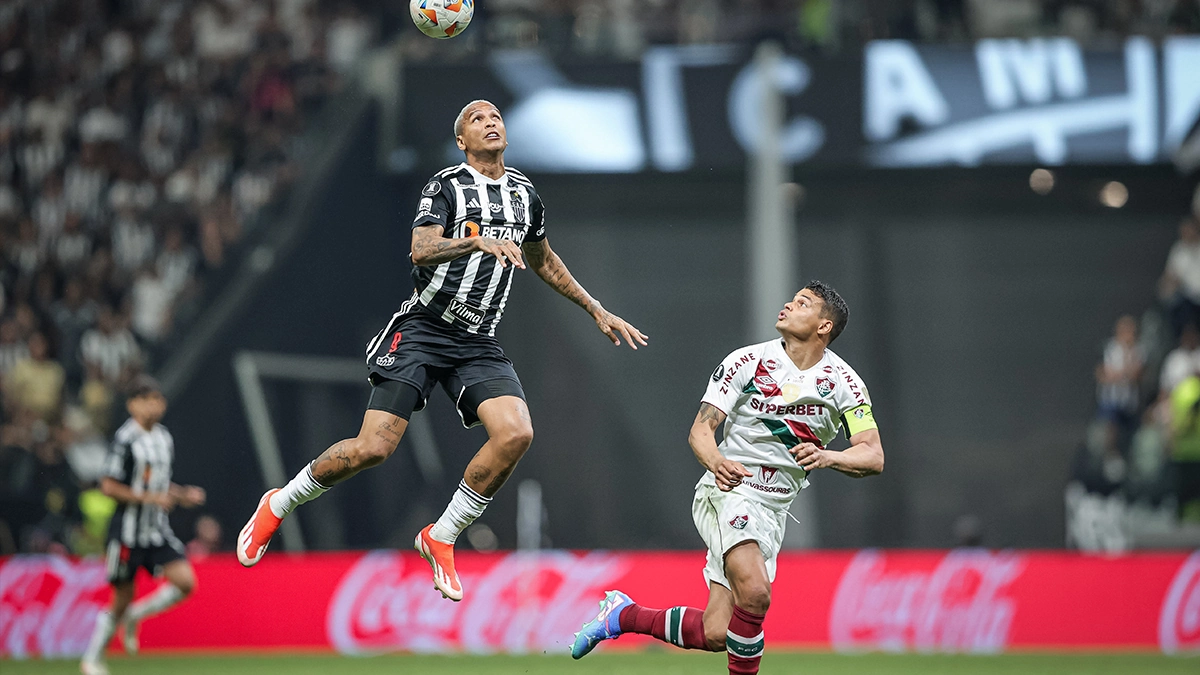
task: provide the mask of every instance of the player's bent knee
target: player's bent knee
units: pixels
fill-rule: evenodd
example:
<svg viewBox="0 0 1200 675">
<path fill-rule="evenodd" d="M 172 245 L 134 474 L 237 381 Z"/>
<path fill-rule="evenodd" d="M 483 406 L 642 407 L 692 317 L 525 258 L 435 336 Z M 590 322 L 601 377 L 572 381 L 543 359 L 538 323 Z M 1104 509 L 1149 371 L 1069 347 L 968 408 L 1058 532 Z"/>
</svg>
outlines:
<svg viewBox="0 0 1200 675">
<path fill-rule="evenodd" d="M 706 646 L 709 651 L 718 652 L 726 650 L 727 627 L 716 627 L 710 628 L 706 627 L 705 636 Z"/>
<path fill-rule="evenodd" d="M 533 440 L 533 430 L 531 426 L 527 425 L 523 425 L 512 430 L 508 436 L 507 443 L 510 448 L 523 454 L 530 446 Z"/>
<path fill-rule="evenodd" d="M 366 468 L 375 466 L 385 461 L 394 452 L 396 445 L 386 440 L 375 437 L 365 439 L 359 438 L 354 440 L 352 456 L 356 467 Z"/>
<path fill-rule="evenodd" d="M 512 425 L 506 427 L 496 434 L 495 441 L 510 461 L 514 462 L 520 459 L 532 443 L 533 437 L 533 429 L 528 425 Z"/>
<path fill-rule="evenodd" d="M 755 584 L 741 590 L 737 604 L 747 611 L 757 614 L 765 614 L 769 608 L 771 600 L 771 590 L 769 585 L 761 585 Z"/>
<path fill-rule="evenodd" d="M 190 578 L 177 580 L 174 584 L 179 592 L 186 598 L 195 592 L 197 585 L 196 579 L 194 577 Z"/>
</svg>

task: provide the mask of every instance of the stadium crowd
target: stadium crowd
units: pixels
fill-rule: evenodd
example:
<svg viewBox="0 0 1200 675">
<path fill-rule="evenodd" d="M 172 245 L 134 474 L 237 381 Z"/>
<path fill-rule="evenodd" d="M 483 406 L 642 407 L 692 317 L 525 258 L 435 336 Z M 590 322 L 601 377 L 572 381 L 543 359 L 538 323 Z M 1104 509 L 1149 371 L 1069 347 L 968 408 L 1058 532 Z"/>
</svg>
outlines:
<svg viewBox="0 0 1200 675">
<path fill-rule="evenodd" d="M 1069 526 L 1069 539 L 1082 548 L 1128 548 L 1138 536 L 1160 534 L 1180 523 L 1200 525 L 1200 188 L 1193 211 L 1180 220 L 1178 238 L 1167 254 L 1156 302 L 1139 317 L 1124 315 L 1117 319 L 1111 337 L 1105 342 L 1095 371 L 1097 414 L 1075 459 L 1068 494 L 1068 520 L 1084 527 Z M 1111 538 L 1100 531 L 1111 528 Z"/>
<path fill-rule="evenodd" d="M 309 0 L 9 0 L 0 4 L 0 314 L 0 553 L 59 551 L 92 553 L 102 544 L 111 502 L 94 490 L 111 431 L 124 417 L 123 387 L 136 374 L 155 365 L 204 299 L 206 283 L 227 263 L 262 208 L 282 195 L 297 174 L 296 161 L 307 122 L 374 38 L 375 27 L 354 3 Z M 221 526 L 202 520 L 196 547 L 213 548 Z"/>
<path fill-rule="evenodd" d="M 1159 37 L 1175 33 L 1200 31 L 1200 0 L 489 0 L 477 4 L 475 26 L 455 41 L 455 48 L 421 39 L 411 32 L 401 34 L 411 56 L 444 59 L 467 58 L 475 50 L 463 48 L 465 42 L 474 47 L 535 47 L 556 54 L 589 57 L 637 58 L 647 46 L 663 44 L 703 44 L 776 39 L 794 50 L 855 51 L 871 39 L 901 39 L 946 43 L 996 37 L 1070 36 L 1086 44 L 1109 42 L 1131 34 Z"/>
</svg>

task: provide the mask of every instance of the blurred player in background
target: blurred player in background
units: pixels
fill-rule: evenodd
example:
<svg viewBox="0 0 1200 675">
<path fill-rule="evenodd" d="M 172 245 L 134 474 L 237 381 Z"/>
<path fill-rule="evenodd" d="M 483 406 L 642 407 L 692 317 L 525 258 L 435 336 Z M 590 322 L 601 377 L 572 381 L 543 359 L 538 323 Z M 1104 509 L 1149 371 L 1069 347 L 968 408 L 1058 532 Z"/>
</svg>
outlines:
<svg viewBox="0 0 1200 675">
<path fill-rule="evenodd" d="M 193 507 L 205 503 L 205 490 L 195 486 L 181 486 L 171 482 L 174 442 L 168 430 L 159 423 L 165 413 L 167 403 L 156 382 L 147 376 L 141 376 L 134 381 L 126 403 L 130 418 L 117 431 L 107 459 L 100 487 L 103 493 L 119 502 L 111 521 L 105 556 L 108 579 L 114 590 L 111 611 L 98 614 L 94 632 L 81 662 L 82 675 L 107 675 L 108 669 L 104 662 L 104 652 L 118 625 L 123 626 L 123 643 L 128 653 L 136 653 L 138 623 L 179 603 L 193 591 L 196 583 L 194 570 L 184 555 L 184 546 L 171 530 L 167 514 L 175 506 Z M 131 605 L 134 594 L 134 577 L 138 568 L 144 568 L 153 575 L 165 577 L 167 582 L 146 597 Z"/>
<path fill-rule="evenodd" d="M 530 445 L 534 434 L 521 383 L 494 335 L 505 309 L 515 269 L 530 268 L 551 287 L 589 312 L 599 328 L 614 344 L 647 345 L 647 336 L 596 302 L 576 281 L 546 239 L 543 203 L 530 180 L 503 163 L 507 132 L 498 108 L 487 101 L 473 101 L 462 109 L 454 123 L 455 138 L 467 161 L 437 173 L 423 189 L 412 229 L 411 256 L 415 291 L 366 349 L 372 394 L 358 437 L 337 442 L 309 464 L 286 487 L 267 491 L 239 536 L 236 553 L 243 566 L 253 566 L 263 557 L 270 539 L 288 513 L 361 470 L 381 463 L 396 449 L 413 412 L 423 409 L 434 386 L 439 384 L 452 399 L 465 426 L 484 425 L 489 438 L 467 466 L 463 478 L 441 518 L 418 533 L 414 546 L 432 567 L 435 587 L 448 599 L 461 600 L 464 593 L 454 567 L 453 546 L 459 534 L 483 512 Z"/>
<path fill-rule="evenodd" d="M 709 549 L 704 574 L 710 593 L 706 609 L 679 607 L 657 610 L 639 606 L 621 591 L 610 591 L 600 604 L 602 612 L 576 635 L 571 654 L 578 659 L 589 653 L 600 641 L 629 633 L 645 634 L 686 649 L 728 652 L 729 672 L 740 675 L 757 674 L 764 647 L 763 622 L 770 603 L 771 589 L 790 505 L 812 470 L 830 468 L 857 478 L 881 473 L 885 460 L 867 389 L 852 368 L 827 347 L 844 329 L 849 314 L 843 299 L 827 285 L 814 280 L 785 304 L 775 324 L 782 338 L 734 350 L 714 371 L 689 435 L 689 444 L 700 463 L 708 470 L 698 483 L 692 508 L 695 525 Z M 852 446 L 839 453 L 824 448 L 843 428 Z M 718 446 L 714 433 L 725 422 L 723 442 Z"/>
</svg>

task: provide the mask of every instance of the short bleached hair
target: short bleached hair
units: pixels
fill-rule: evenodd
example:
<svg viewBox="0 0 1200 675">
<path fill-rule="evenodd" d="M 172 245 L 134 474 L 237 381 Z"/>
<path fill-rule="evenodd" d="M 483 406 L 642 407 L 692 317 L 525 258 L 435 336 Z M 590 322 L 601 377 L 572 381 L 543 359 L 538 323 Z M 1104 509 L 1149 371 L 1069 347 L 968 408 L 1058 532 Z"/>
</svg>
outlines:
<svg viewBox="0 0 1200 675">
<path fill-rule="evenodd" d="M 455 138 L 461 135 L 463 126 L 466 121 L 466 117 L 471 108 L 479 104 L 485 104 L 499 110 L 497 106 L 489 101 L 481 99 L 477 99 L 470 102 L 465 106 L 461 110 L 454 122 L 454 134 Z"/>
</svg>

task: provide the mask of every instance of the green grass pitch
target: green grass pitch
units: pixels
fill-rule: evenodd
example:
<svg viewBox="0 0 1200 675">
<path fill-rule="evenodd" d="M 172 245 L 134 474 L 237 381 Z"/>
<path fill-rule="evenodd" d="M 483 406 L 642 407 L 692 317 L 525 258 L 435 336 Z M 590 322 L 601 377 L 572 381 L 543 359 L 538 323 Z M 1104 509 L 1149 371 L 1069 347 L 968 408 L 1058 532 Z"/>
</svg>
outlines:
<svg viewBox="0 0 1200 675">
<path fill-rule="evenodd" d="M 109 663 L 112 675 L 330 675 L 344 673 L 355 675 L 394 675 L 410 673 L 424 675 L 682 675 L 725 674 L 725 655 L 658 651 L 593 654 L 577 662 L 565 656 L 433 656 L 392 655 L 356 658 L 322 654 L 314 655 L 212 656 L 208 655 L 113 657 Z M 1200 670 L 1200 659 L 1193 657 L 1168 657 L 1152 654 L 1026 654 L 990 656 L 910 655 L 871 654 L 853 655 L 768 651 L 762 663 L 762 675 L 989 675 L 1007 673 L 1026 675 L 1127 675 L 1151 673 L 1196 675 Z M 2 675 L 73 675 L 79 672 L 76 661 L 0 661 Z"/>
</svg>

